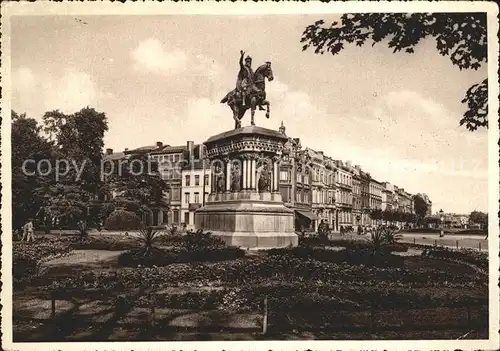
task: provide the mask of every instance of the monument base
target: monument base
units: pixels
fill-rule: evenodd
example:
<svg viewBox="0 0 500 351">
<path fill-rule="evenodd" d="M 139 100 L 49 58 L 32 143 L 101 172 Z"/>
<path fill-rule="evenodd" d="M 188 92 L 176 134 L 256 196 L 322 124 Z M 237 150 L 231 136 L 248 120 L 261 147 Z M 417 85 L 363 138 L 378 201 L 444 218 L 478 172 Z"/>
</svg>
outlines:
<svg viewBox="0 0 500 351">
<path fill-rule="evenodd" d="M 255 196 L 248 196 L 250 199 L 230 200 L 219 199 L 215 202 L 209 202 L 195 212 L 196 229 L 202 229 L 220 237 L 228 246 L 236 246 L 248 249 L 265 249 L 298 246 L 298 237 L 294 232 L 294 216 L 293 211 L 287 208 L 282 204 L 280 196 L 276 194 L 277 200 L 264 201 L 259 198 L 274 198 L 274 193 L 264 197 L 260 193 Z M 230 194 L 227 194 L 227 198 L 235 197 Z"/>
</svg>

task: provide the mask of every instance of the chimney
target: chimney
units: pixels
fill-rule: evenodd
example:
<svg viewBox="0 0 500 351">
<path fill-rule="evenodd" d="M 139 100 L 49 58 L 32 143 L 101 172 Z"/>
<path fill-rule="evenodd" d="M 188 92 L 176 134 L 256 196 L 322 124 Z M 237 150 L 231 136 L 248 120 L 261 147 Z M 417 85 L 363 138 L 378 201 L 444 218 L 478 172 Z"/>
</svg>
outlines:
<svg viewBox="0 0 500 351">
<path fill-rule="evenodd" d="M 113 153 L 113 149 L 109 148 L 107 148 L 106 151 L 106 155 L 111 155 Z"/>
<path fill-rule="evenodd" d="M 204 156 L 204 146 L 205 148 L 204 144 L 200 144 L 199 147 L 199 152 L 198 156 L 200 160 L 202 160 Z"/>
<path fill-rule="evenodd" d="M 163 143 L 159 141 L 157 141 L 156 144 L 157 148 L 160 149 L 163 147 Z"/>
<path fill-rule="evenodd" d="M 194 156 L 193 152 L 194 150 L 194 142 L 192 141 L 187 141 L 188 160 L 195 157 Z"/>
<path fill-rule="evenodd" d="M 128 151 L 128 148 L 125 148 L 124 150 L 125 152 Z"/>
</svg>

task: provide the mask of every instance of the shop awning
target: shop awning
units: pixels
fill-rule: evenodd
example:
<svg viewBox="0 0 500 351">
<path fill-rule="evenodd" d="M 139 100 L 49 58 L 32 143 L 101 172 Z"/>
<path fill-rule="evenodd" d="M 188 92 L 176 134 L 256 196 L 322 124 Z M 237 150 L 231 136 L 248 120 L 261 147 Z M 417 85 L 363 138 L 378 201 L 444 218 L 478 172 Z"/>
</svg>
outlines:
<svg viewBox="0 0 500 351">
<path fill-rule="evenodd" d="M 295 210 L 295 212 L 311 220 L 317 220 L 317 218 L 312 212 L 303 210 Z"/>
</svg>

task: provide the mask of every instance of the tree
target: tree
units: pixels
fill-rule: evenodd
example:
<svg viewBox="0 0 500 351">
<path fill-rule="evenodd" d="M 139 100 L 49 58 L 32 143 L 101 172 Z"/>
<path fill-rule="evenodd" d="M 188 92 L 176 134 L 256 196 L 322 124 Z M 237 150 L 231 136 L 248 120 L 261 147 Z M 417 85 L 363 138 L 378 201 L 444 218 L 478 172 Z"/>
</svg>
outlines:
<svg viewBox="0 0 500 351">
<path fill-rule="evenodd" d="M 120 164 L 120 168 L 116 167 L 108 179 L 109 188 L 113 190 L 117 195 L 111 201 L 114 208 L 128 211 L 136 213 L 141 218 L 147 216 L 152 209 L 160 207 L 165 209 L 168 205 L 164 199 L 164 193 L 168 188 L 167 184 L 161 177 L 158 171 L 158 164 L 149 159 L 147 155 L 132 155 L 128 162 Z"/>
<path fill-rule="evenodd" d="M 382 213 L 382 219 L 387 222 L 393 222 L 394 220 L 394 212 L 389 210 L 384 210 Z"/>
<path fill-rule="evenodd" d="M 372 220 L 381 220 L 382 218 L 382 213 L 381 209 L 374 209 L 370 211 L 369 215 Z"/>
<path fill-rule="evenodd" d="M 30 218 L 35 218 L 44 199 L 35 190 L 47 181 L 46 177 L 40 175 L 40 171 L 44 175 L 49 169 L 53 162 L 52 153 L 52 144 L 41 136 L 42 128 L 35 119 L 27 118 L 25 114 L 18 115 L 15 111 L 11 111 L 12 119 L 12 132 L 11 136 L 12 148 L 12 212 L 13 228 L 17 228 L 24 224 Z"/>
<path fill-rule="evenodd" d="M 47 112 L 43 117 L 45 127 L 44 131 L 49 134 L 54 142 L 54 151 L 58 177 L 52 176 L 50 181 L 38 189 L 39 194 L 44 196 L 43 210 L 47 216 L 57 219 L 60 224 L 66 224 L 73 227 L 77 226 L 84 235 L 89 225 L 95 224 L 97 218 L 95 209 L 103 183 L 101 179 L 101 164 L 104 133 L 108 130 L 106 115 L 91 108 L 87 107 L 73 114 L 67 115 L 58 111 Z"/>
<path fill-rule="evenodd" d="M 421 195 L 418 194 L 413 196 L 413 199 L 416 217 L 417 217 L 417 221 L 420 223 L 426 215 L 428 210 L 428 205 L 427 203 Z"/>
<path fill-rule="evenodd" d="M 488 224 L 488 214 L 483 212 L 477 211 L 472 211 L 470 215 L 469 216 L 469 220 L 471 223 L 478 224 L 482 227 L 480 228 L 487 228 Z"/>
<path fill-rule="evenodd" d="M 326 26 L 323 20 L 317 21 L 305 29 L 302 36 L 303 52 L 313 46 L 315 54 L 321 54 L 328 52 L 334 55 L 339 54 L 346 44 L 354 44 L 361 47 L 368 41 L 374 45 L 388 38 L 388 48 L 394 48 L 394 52 L 403 51 L 407 53 L 413 53 L 421 40 L 428 37 L 433 37 L 436 42 L 436 48 L 441 55 L 449 57 L 452 63 L 462 69 L 477 69 L 487 62 L 487 38 L 486 13 L 370 13 L 344 14 L 341 18 L 341 23 L 335 22 L 330 26 Z M 474 132 L 478 127 L 488 127 L 488 107 L 487 90 L 488 80 L 484 80 L 473 85 L 468 89 L 462 102 L 467 105 L 467 109 L 459 123 Z"/>
</svg>

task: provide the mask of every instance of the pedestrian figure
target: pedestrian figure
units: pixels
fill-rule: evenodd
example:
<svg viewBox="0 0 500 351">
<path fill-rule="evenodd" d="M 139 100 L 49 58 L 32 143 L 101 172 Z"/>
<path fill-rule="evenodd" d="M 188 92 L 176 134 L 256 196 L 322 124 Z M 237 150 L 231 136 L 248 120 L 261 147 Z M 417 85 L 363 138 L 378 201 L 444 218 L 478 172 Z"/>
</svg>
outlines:
<svg viewBox="0 0 500 351">
<path fill-rule="evenodd" d="M 24 227 L 24 231 L 26 235 L 26 241 L 29 242 L 30 240 L 34 242 L 34 229 L 32 221 L 32 219 L 30 218 Z M 24 239 L 24 234 L 23 237 Z"/>
<path fill-rule="evenodd" d="M 21 227 L 22 235 L 21 241 L 23 241 L 27 240 L 27 223 L 26 223 Z"/>
</svg>

